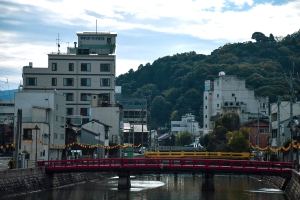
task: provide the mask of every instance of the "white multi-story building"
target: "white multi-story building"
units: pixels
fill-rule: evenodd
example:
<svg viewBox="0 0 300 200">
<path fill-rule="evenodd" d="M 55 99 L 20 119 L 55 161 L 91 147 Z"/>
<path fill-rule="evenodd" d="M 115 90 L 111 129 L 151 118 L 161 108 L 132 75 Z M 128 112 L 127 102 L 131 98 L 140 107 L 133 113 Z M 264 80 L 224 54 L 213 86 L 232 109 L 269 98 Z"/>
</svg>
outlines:
<svg viewBox="0 0 300 200">
<path fill-rule="evenodd" d="M 115 83 L 116 61 L 116 41 L 117 33 L 113 32 L 77 32 L 78 41 L 74 43 L 74 47 L 68 47 L 67 53 L 61 53 L 58 48 L 58 52 L 53 52 L 48 55 L 48 68 L 41 68 L 33 67 L 32 63 L 27 66 L 23 67 L 23 91 L 46 92 L 51 92 L 55 91 L 66 96 L 66 109 L 65 114 L 72 119 L 72 123 L 79 125 L 88 122 L 88 117 L 90 105 L 90 94 L 102 94 L 103 100 L 110 104 L 115 104 Z"/>
<path fill-rule="evenodd" d="M 269 102 L 268 97 L 259 97 L 254 95 L 254 90 L 246 89 L 245 83 L 245 79 L 239 78 L 234 75 L 227 75 L 223 72 L 219 72 L 219 77 L 212 82 L 208 80 L 205 83 L 205 90 L 203 94 L 204 101 L 203 106 L 203 129 L 210 130 L 214 129 L 214 121 L 219 117 L 227 113 L 235 113 L 239 115 L 241 123 L 247 122 L 251 119 L 255 119 L 258 116 L 269 116 L 269 111 L 268 106 Z"/>
<path fill-rule="evenodd" d="M 26 153 L 26 158 L 30 161 L 56 159 L 61 159 L 63 151 L 65 148 L 65 97 L 57 93 L 48 93 L 26 92 L 15 92 L 15 116 L 18 116 L 15 121 L 14 140 L 16 143 L 16 154 L 22 153 Z"/>
<path fill-rule="evenodd" d="M 183 116 L 182 117 L 181 121 L 171 121 L 171 133 L 174 135 L 176 135 L 182 132 L 187 131 L 191 133 L 195 137 L 201 136 L 200 135 L 199 123 L 196 121 L 195 120 L 195 116 L 190 113 L 189 113 Z"/>
<path fill-rule="evenodd" d="M 293 123 L 293 119 L 291 119 L 291 109 L 290 102 L 288 101 L 280 101 L 282 102 L 273 103 L 270 105 L 270 109 L 271 131 L 272 136 L 271 145 L 273 147 L 278 147 L 282 146 L 285 141 L 291 139 L 291 127 L 288 125 L 291 125 L 291 120 Z M 300 114 L 300 102 L 297 102 L 292 104 L 292 112 L 293 114 L 292 118 L 297 117 L 295 118 L 299 118 Z M 298 133 L 298 136 L 300 136 L 300 133 Z M 293 125 L 292 123 L 292 127 L 293 129 Z"/>
</svg>

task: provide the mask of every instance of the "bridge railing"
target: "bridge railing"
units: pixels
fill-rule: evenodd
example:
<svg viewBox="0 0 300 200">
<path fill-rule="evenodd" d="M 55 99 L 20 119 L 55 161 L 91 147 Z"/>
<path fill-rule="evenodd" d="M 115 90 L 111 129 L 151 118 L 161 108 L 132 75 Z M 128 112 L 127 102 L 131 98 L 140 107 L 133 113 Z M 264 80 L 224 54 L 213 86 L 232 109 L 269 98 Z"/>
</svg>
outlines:
<svg viewBox="0 0 300 200">
<path fill-rule="evenodd" d="M 293 167 L 293 163 L 281 162 L 252 161 L 250 160 L 237 160 L 215 159 L 199 159 L 177 158 L 135 158 L 131 159 L 113 158 L 108 158 L 106 159 L 91 159 L 69 160 L 62 160 L 40 161 L 38 162 L 38 166 L 45 166 L 45 170 L 49 172 L 54 171 L 58 172 L 71 171 L 97 170 L 108 171 L 116 171 L 125 170 L 129 171 L 133 170 L 140 171 L 156 171 L 160 170 L 171 171 L 207 171 L 224 173 L 264 173 L 282 175 L 284 174 L 289 176 Z"/>
</svg>

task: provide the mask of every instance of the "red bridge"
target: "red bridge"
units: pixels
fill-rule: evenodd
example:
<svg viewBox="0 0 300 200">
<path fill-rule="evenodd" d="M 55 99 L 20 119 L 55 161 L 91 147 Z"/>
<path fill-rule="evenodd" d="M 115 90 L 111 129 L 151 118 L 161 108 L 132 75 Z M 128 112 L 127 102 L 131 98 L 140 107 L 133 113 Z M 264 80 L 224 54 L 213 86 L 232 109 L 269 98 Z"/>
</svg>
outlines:
<svg viewBox="0 0 300 200">
<path fill-rule="evenodd" d="M 117 172 L 120 178 L 125 178 L 125 188 L 130 188 L 130 173 L 182 173 L 186 172 L 193 173 L 203 173 L 205 178 L 209 178 L 208 183 L 212 178 L 214 173 L 237 174 L 247 174 L 262 175 L 279 176 L 290 179 L 292 175 L 293 163 L 283 162 L 269 162 L 263 161 L 241 160 L 210 159 L 198 159 L 176 158 L 135 158 L 131 159 L 125 158 L 126 159 L 118 158 L 110 158 L 106 159 L 89 159 L 67 160 L 38 161 L 38 166 L 44 166 L 46 173 L 63 173 L 72 172 L 95 171 L 106 171 Z M 122 188 L 119 181 L 119 188 Z"/>
</svg>

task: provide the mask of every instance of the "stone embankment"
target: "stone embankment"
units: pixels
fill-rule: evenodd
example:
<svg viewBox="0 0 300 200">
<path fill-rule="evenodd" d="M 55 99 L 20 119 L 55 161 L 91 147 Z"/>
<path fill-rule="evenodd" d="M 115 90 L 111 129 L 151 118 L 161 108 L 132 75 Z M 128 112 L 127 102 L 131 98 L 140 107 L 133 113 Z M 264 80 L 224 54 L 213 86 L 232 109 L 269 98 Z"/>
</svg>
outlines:
<svg viewBox="0 0 300 200">
<path fill-rule="evenodd" d="M 300 174 L 294 170 L 293 169 L 291 181 L 285 182 L 285 178 L 273 176 L 264 176 L 262 180 L 265 181 L 267 181 L 271 183 L 279 189 L 284 189 L 284 191 L 289 200 L 299 200 L 300 198 Z"/>
<path fill-rule="evenodd" d="M 0 171 L 0 198 L 6 198 L 18 195 L 20 195 L 32 192 L 42 191 L 48 189 L 62 187 L 92 180 L 103 180 L 108 177 L 113 175 L 109 173 L 89 172 L 73 173 L 47 174 L 46 175 L 44 167 L 37 167 L 39 168 L 16 169 Z"/>
</svg>

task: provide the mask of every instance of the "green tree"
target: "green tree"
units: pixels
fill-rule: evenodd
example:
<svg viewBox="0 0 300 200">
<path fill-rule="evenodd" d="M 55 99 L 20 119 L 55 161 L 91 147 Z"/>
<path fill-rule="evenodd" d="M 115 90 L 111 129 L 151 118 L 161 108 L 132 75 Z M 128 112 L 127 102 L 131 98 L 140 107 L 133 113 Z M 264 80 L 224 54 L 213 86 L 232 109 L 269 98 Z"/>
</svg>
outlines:
<svg viewBox="0 0 300 200">
<path fill-rule="evenodd" d="M 185 132 L 182 132 L 176 135 L 175 142 L 176 146 L 181 146 L 188 145 L 192 143 L 192 139 L 193 135 L 189 132 L 187 131 L 183 131 Z"/>
<path fill-rule="evenodd" d="M 216 128 L 218 129 L 219 126 L 223 126 L 227 131 L 231 131 L 238 130 L 240 127 L 240 120 L 239 116 L 235 113 L 227 113 L 223 115 L 223 116 L 216 120 L 215 127 Z"/>
<path fill-rule="evenodd" d="M 200 138 L 200 144 L 206 148 L 206 151 L 213 152 L 211 151 L 215 151 L 216 148 L 215 147 L 214 143 L 211 141 L 213 141 L 212 136 L 213 138 L 212 134 L 208 134 L 204 135 L 204 136 Z"/>
<path fill-rule="evenodd" d="M 233 151 L 238 152 L 248 152 L 249 150 L 249 135 L 251 131 L 249 128 L 243 127 L 239 130 L 236 130 L 227 134 L 229 138 L 228 139 L 228 145 Z"/>
</svg>

